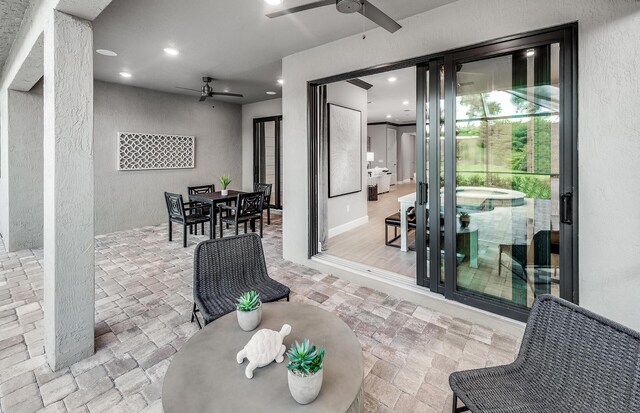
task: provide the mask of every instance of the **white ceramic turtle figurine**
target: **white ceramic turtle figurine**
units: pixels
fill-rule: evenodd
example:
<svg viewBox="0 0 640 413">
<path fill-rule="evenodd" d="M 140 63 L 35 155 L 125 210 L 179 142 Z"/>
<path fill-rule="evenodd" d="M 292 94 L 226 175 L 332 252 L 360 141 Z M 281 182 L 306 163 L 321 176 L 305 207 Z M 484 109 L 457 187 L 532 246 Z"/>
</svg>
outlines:
<svg viewBox="0 0 640 413">
<path fill-rule="evenodd" d="M 284 354 L 286 350 L 286 346 L 282 344 L 284 339 L 291 331 L 291 326 L 285 323 L 280 331 L 276 331 L 268 329 L 262 329 L 255 333 L 242 350 L 237 353 L 237 361 L 240 365 L 246 357 L 249 362 L 245 370 L 246 377 L 250 379 L 253 377 L 253 372 L 256 368 L 266 366 L 275 360 L 278 364 L 284 360 Z"/>
</svg>

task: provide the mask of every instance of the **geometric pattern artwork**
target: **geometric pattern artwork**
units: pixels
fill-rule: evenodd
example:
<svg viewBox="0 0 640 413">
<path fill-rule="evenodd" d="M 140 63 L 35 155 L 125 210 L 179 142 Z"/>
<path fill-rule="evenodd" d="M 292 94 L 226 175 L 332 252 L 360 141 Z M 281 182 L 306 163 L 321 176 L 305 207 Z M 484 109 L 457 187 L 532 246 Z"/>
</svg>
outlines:
<svg viewBox="0 0 640 413">
<path fill-rule="evenodd" d="M 167 135 L 143 133 L 118 132 L 118 170 L 141 170 L 172 169 L 195 168 L 195 136 Z"/>
</svg>

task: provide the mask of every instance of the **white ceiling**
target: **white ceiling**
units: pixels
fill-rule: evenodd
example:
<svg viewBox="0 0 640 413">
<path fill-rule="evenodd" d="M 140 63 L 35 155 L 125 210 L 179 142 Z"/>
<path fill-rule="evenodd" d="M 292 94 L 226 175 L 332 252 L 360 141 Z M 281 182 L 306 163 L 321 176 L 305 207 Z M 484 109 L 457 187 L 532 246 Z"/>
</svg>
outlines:
<svg viewBox="0 0 640 413">
<path fill-rule="evenodd" d="M 10 50 L 22 21 L 26 9 L 29 3 L 29 0 L 0 0 L 0 72 L 3 67 L 9 54 Z"/>
<path fill-rule="evenodd" d="M 273 19 L 266 18 L 265 13 L 284 7 L 290 7 L 310 2 L 312 0 L 285 0 L 282 6 L 269 6 L 262 0 L 192 0 L 186 1 L 164 0 L 114 0 L 94 22 L 94 49 L 109 49 L 118 53 L 118 57 L 107 57 L 95 54 L 94 71 L 96 79 L 176 93 L 187 93 L 174 88 L 178 86 L 200 89 L 202 76 L 208 75 L 220 80 L 214 83 L 214 90 L 242 93 L 246 98 L 218 98 L 224 101 L 246 103 L 281 97 L 281 89 L 276 82 L 281 74 L 281 59 L 288 55 L 361 32 L 364 18 L 358 14 L 344 15 L 331 6 Z M 452 0 L 372 0 L 375 5 L 395 19 L 399 20 L 456 1 Z M 181 55 L 174 57 L 166 56 L 162 49 L 169 46 L 179 49 Z M 118 75 L 122 71 L 130 71 L 134 77 L 125 80 Z M 365 25 L 367 31 L 377 26 L 366 20 Z M 275 96 L 265 95 L 268 90 L 278 92 Z"/>
<path fill-rule="evenodd" d="M 414 123 L 416 119 L 416 71 L 415 67 L 412 67 L 404 69 L 358 78 L 373 85 L 373 87 L 368 90 L 367 123 L 383 122 L 400 123 Z M 395 82 L 388 81 L 391 77 L 396 78 Z M 409 102 L 405 106 L 404 102 Z"/>
</svg>

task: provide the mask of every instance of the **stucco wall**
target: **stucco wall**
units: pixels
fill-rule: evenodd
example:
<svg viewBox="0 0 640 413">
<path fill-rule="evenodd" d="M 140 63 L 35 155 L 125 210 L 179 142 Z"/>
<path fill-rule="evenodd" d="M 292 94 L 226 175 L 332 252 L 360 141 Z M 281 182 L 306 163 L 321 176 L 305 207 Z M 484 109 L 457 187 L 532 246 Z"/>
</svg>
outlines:
<svg viewBox="0 0 640 413">
<path fill-rule="evenodd" d="M 640 118 L 636 113 L 640 103 L 640 55 L 636 46 L 640 43 L 640 3 L 635 0 L 602 1 L 598 0 L 542 0 L 534 2 L 522 0 L 462 0 L 404 20 L 403 28 L 393 35 L 379 29 L 369 32 L 365 41 L 360 34 L 283 58 L 283 75 L 288 84 L 283 93 L 284 137 L 284 182 L 285 198 L 289 199 L 284 216 L 283 254 L 285 258 L 302 263 L 307 261 L 308 217 L 307 112 L 306 81 L 385 63 L 452 49 L 510 35 L 577 21 L 579 25 L 579 135 L 580 304 L 640 330 L 640 306 L 637 296 L 640 286 L 640 221 L 633 212 L 640 203 L 640 194 L 637 190 L 637 161 L 640 154 Z"/>
<path fill-rule="evenodd" d="M 257 118 L 276 116 L 282 115 L 282 99 L 278 98 L 249 104 L 242 105 L 242 189 L 246 191 L 252 190 L 253 186 L 253 120 Z"/>
<path fill-rule="evenodd" d="M 94 113 L 95 181 L 95 232 L 100 234 L 165 222 L 167 214 L 163 196 L 164 191 L 187 194 L 187 186 L 214 183 L 218 185 L 217 178 L 223 174 L 229 173 L 233 180 L 230 189 L 241 189 L 242 183 L 241 105 L 217 102 L 214 109 L 209 103 L 199 103 L 195 97 L 160 92 L 96 81 L 95 87 Z M 192 135 L 196 137 L 196 167 L 192 169 L 141 171 L 117 171 L 117 135 L 118 131 Z"/>
<path fill-rule="evenodd" d="M 9 91 L 10 100 L 9 117 L 19 119 L 10 123 L 11 127 L 10 132 L 12 138 L 8 148 L 11 154 L 9 167 L 12 171 L 9 192 L 13 207 L 9 211 L 9 221 L 13 226 L 12 236 L 6 246 L 13 251 L 42 246 L 43 214 L 43 97 L 42 80 L 29 92 Z"/>
</svg>

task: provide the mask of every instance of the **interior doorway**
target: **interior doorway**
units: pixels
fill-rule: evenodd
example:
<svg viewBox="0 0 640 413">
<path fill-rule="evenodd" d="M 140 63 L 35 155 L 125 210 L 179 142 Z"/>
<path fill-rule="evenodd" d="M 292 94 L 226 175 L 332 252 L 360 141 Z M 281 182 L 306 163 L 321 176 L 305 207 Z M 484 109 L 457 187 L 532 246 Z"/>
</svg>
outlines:
<svg viewBox="0 0 640 413">
<path fill-rule="evenodd" d="M 272 185 L 271 201 L 271 207 L 277 209 L 282 209 L 283 198 L 281 169 L 282 159 L 282 116 L 271 117 L 254 119 L 254 183 L 263 183 Z"/>
</svg>

